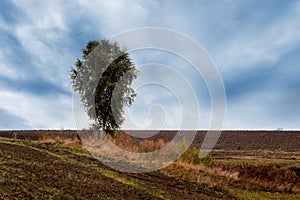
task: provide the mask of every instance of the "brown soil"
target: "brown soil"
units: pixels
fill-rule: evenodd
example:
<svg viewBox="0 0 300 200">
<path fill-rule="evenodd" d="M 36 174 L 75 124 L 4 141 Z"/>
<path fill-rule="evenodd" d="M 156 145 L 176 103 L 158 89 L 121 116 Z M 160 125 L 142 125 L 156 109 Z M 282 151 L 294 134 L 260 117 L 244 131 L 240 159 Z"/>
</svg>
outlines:
<svg viewBox="0 0 300 200">
<path fill-rule="evenodd" d="M 300 151 L 300 131 L 223 131 L 214 149 L 237 150 L 279 150 L 289 152 L 295 152 Z M 8 131 L 0 131 L 0 137 L 6 137 L 10 138 L 23 139 L 38 140 L 44 137 L 52 138 L 59 137 L 64 139 L 71 138 L 69 139 L 79 138 L 76 130 L 30 130 L 24 131 L 10 130 Z M 148 139 L 163 139 L 166 141 L 170 141 L 175 135 L 177 131 L 162 131 Z M 206 131 L 197 131 L 196 137 L 193 142 L 193 145 L 200 146 L 201 145 L 206 134 Z M 153 133 L 153 131 L 126 131 L 127 132 L 135 132 L 135 135 L 141 132 L 145 135 L 145 132 Z M 192 131 L 185 131 L 184 134 L 190 134 Z M 132 138 L 135 140 L 144 140 L 137 138 Z M 81 131 L 80 135 L 84 135 Z"/>
<path fill-rule="evenodd" d="M 67 199 L 221 199 L 225 199 L 224 195 L 219 195 L 213 191 L 207 190 L 194 183 L 180 179 L 167 176 L 159 172 L 155 172 L 142 174 L 133 174 L 118 172 L 110 169 L 88 155 L 76 154 L 72 148 L 62 148 L 62 145 L 31 142 L 20 143 L 19 141 L 13 140 L 8 143 L 0 141 L 0 198 L 8 199 L 23 198 L 29 199 L 34 198 L 40 199 L 51 198 L 56 199 L 60 198 Z M 127 180 L 137 184 L 133 185 L 118 179 Z M 112 178 L 109 174 L 114 174 Z M 226 199 L 230 198 L 226 195 Z M 113 177 L 119 177 L 119 179 Z"/>
</svg>

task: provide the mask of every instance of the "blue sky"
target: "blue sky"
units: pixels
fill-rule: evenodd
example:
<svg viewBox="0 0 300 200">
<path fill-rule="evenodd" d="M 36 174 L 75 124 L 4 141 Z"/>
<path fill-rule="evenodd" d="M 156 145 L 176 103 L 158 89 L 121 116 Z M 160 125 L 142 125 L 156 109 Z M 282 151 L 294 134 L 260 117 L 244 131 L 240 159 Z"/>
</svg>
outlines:
<svg viewBox="0 0 300 200">
<path fill-rule="evenodd" d="M 76 128 L 74 120 L 72 104 L 72 91 L 68 72 L 88 40 L 108 38 L 123 31 L 145 27 L 158 27 L 172 29 L 186 34 L 204 47 L 215 63 L 223 77 L 227 98 L 227 113 L 223 129 L 295 129 L 300 129 L 300 22 L 300 1 L 262 0 L 234 1 L 230 0 L 208 1 L 113 1 L 61 0 L 46 1 L 32 0 L 1 0 L 0 5 L 0 129 L 45 129 Z M 161 116 L 170 117 L 166 122 L 166 129 L 178 129 L 177 124 L 180 123 L 178 106 L 173 106 L 177 101 L 168 96 L 169 92 L 153 88 L 141 89 L 136 102 L 128 111 L 134 120 L 146 127 L 149 122 L 148 106 L 159 104 L 166 106 L 166 113 L 157 112 L 153 117 L 157 118 Z M 173 66 L 191 80 L 200 104 L 202 122 L 198 128 L 207 128 L 209 123 L 209 96 L 201 79 L 194 80 L 192 71 L 186 70 L 188 66 L 178 59 L 164 53 L 154 53 L 149 51 L 133 52 L 132 56 L 137 65 L 153 62 Z M 125 123 L 124 128 L 131 128 L 129 123 Z M 149 77 L 154 76 L 149 72 Z"/>
</svg>

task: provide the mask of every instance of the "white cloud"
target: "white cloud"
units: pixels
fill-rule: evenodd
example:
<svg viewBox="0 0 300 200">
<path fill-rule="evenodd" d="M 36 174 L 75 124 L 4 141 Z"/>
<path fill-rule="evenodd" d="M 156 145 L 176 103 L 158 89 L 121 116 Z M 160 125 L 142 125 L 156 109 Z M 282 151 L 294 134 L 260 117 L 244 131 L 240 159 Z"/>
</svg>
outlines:
<svg viewBox="0 0 300 200">
<path fill-rule="evenodd" d="M 56 128 L 60 128 L 62 125 L 66 128 L 71 128 L 75 127 L 73 120 L 73 118 L 70 114 L 72 109 L 72 103 L 70 98 L 64 95 L 58 96 L 54 96 L 49 99 L 42 97 L 32 95 L 25 93 L 20 93 L 8 91 L 4 89 L 0 89 L 0 103 L 1 107 L 14 114 L 14 115 L 22 117 L 29 124 L 25 124 L 29 127 L 36 128 L 49 128 L 47 127 Z"/>
<path fill-rule="evenodd" d="M 240 68 L 246 68 L 253 67 L 253 65 L 268 64 L 275 64 L 283 55 L 292 50 L 300 44 L 300 23 L 296 19 L 300 18 L 299 4 L 291 6 L 289 11 L 279 19 L 256 31 L 255 27 L 247 28 L 237 31 L 240 33 L 234 35 L 234 37 L 227 41 L 225 41 L 216 49 L 216 53 L 213 57 L 224 73 L 225 74 L 232 73 Z"/>
<path fill-rule="evenodd" d="M 32 70 L 42 78 L 50 81 L 58 86 L 62 86 L 66 89 L 70 89 L 68 77 L 68 65 L 72 65 L 74 61 L 74 56 L 72 52 L 66 51 L 64 45 L 67 38 L 68 29 L 65 20 L 73 15 L 67 16 L 71 13 L 68 6 L 67 7 L 63 1 L 49 1 L 41 3 L 41 1 L 14 1 L 14 2 L 19 10 L 23 13 L 23 18 L 19 20 L 16 24 L 11 24 L 11 33 L 15 36 L 22 46 L 20 47 L 19 51 L 24 51 L 28 57 L 26 58 L 31 64 Z M 29 69 L 24 68 L 21 70 L 23 79 L 27 79 L 32 76 L 32 72 L 28 71 Z"/>
<path fill-rule="evenodd" d="M 0 61 L 1 59 L 0 65 L 0 69 L 1 73 L 0 76 L 9 78 L 15 80 L 20 78 L 20 74 L 18 72 L 17 74 L 17 69 L 8 62 L 6 60 L 5 56 L 0 50 Z"/>
<path fill-rule="evenodd" d="M 247 25 L 239 15 L 245 10 L 241 10 L 241 3 L 228 1 L 220 3 L 194 1 L 188 3 L 169 1 L 165 2 L 155 1 L 94 1 L 82 0 L 66 2 L 64 1 L 14 0 L 15 5 L 19 8 L 23 18 L 18 19 L 15 24 L 8 24 L 0 18 L 1 29 L 13 35 L 21 44 L 18 50 L 13 46 L 0 47 L 0 64 L 1 76 L 12 80 L 33 78 L 33 74 L 66 90 L 70 90 L 70 82 L 68 73 L 69 67 L 73 65 L 75 58 L 74 52 L 80 52 L 80 48 L 75 50 L 70 48 L 78 46 L 70 43 L 82 44 L 87 39 L 101 39 L 129 29 L 147 26 L 159 26 L 176 29 L 194 38 L 207 48 L 221 70 L 225 78 L 231 78 L 231 74 L 240 73 L 243 69 L 265 64 L 271 65 L 276 63 L 292 50 L 299 47 L 300 41 L 300 2 L 295 2 L 276 19 L 269 19 L 257 17 L 247 19 Z M 30 127 L 45 127 L 58 128 L 61 122 L 65 127 L 74 127 L 70 97 L 58 94 L 50 94 L 45 97 L 24 93 L 9 91 L 2 88 L 0 95 L 0 105 L 9 111 L 24 118 Z M 226 124 L 226 128 L 272 127 L 280 121 L 280 117 L 269 117 L 268 112 L 272 109 L 271 105 L 261 104 L 257 99 L 261 94 L 252 92 L 247 100 L 240 98 L 229 106 Z M 169 120 L 167 126 L 178 128 L 178 118 L 180 114 L 176 106 L 170 103 L 169 107 L 175 114 L 165 113 Z M 18 56 L 20 51 L 24 51 L 26 55 L 22 59 L 29 59 L 30 69 L 7 58 L 11 55 Z M 208 107 L 200 108 L 200 115 L 201 127 L 206 127 L 210 116 Z M 161 95 L 164 103 L 167 95 L 149 93 L 145 100 L 145 106 L 156 102 L 155 95 Z M 283 123 L 284 126 L 294 127 L 298 124 L 295 118 Z M 182 64 L 171 58 L 162 64 L 179 65 L 178 70 Z M 267 93 L 263 96 L 270 101 L 280 98 Z M 248 14 L 255 13 L 254 8 L 249 7 Z M 175 86 L 185 92 L 178 81 Z M 193 81 L 193 74 L 186 73 L 189 79 Z M 294 67 L 285 75 L 295 72 Z M 200 91 L 202 87 L 196 85 L 196 89 Z M 91 35 L 99 38 L 87 38 Z M 137 57 L 137 60 L 149 60 Z M 186 104 L 190 102 L 187 95 Z M 195 117 L 191 115 L 183 118 Z M 67 38 L 76 35 L 76 38 Z M 183 73 L 188 72 L 183 68 Z M 50 95 L 54 98 L 47 99 Z M 298 66 L 296 62 L 292 66 Z M 264 119 L 267 115 L 270 119 Z M 194 113 L 193 109 L 188 111 Z"/>
<path fill-rule="evenodd" d="M 144 26 L 148 20 L 150 16 L 148 16 L 149 10 L 140 4 L 135 1 L 127 1 L 129 0 L 121 1 L 117 0 L 107 1 L 103 0 L 97 1 L 79 0 L 79 5 L 85 9 L 89 19 L 93 24 L 96 31 L 106 36 L 110 36 L 112 34 L 116 34 L 122 31 L 133 28 Z"/>
<path fill-rule="evenodd" d="M 14 0 L 14 4 L 23 12 L 27 18 L 26 21 L 31 24 L 35 24 L 37 28 L 42 29 L 48 29 L 56 27 L 63 30 L 66 30 L 66 27 L 62 19 L 64 4 L 62 1 L 46 1 L 42 3 L 40 2 L 42 1 L 34 0 L 21 1 L 19 0 Z"/>
<path fill-rule="evenodd" d="M 294 103 L 288 103 L 291 99 L 294 100 L 295 96 L 289 96 L 282 92 L 278 92 L 278 88 L 273 88 L 271 87 L 267 89 L 263 88 L 258 89 L 239 98 L 234 101 L 228 102 L 227 107 L 227 116 L 225 122 L 224 129 L 264 129 L 275 130 L 278 128 L 288 129 L 292 129 L 296 130 L 299 129 L 299 125 L 298 121 L 300 120 L 298 105 Z"/>
</svg>

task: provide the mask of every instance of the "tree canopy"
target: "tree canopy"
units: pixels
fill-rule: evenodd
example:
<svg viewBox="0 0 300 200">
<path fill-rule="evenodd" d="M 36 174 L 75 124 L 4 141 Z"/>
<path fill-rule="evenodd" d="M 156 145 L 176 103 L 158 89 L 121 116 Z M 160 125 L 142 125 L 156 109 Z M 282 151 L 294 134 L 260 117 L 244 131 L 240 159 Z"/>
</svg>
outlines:
<svg viewBox="0 0 300 200">
<path fill-rule="evenodd" d="M 79 93 L 87 114 L 93 122 L 96 127 L 100 126 L 105 132 L 113 135 L 115 129 L 119 129 L 124 120 L 123 114 L 125 106 L 130 106 L 133 102 L 136 95 L 135 91 L 131 87 L 132 82 L 137 76 L 138 72 L 130 58 L 128 53 L 118 45 L 118 43 L 107 40 L 94 40 L 88 42 L 82 52 L 82 60 L 78 59 L 75 63 L 75 67 L 72 67 L 70 74 L 72 82 L 73 90 Z"/>
</svg>

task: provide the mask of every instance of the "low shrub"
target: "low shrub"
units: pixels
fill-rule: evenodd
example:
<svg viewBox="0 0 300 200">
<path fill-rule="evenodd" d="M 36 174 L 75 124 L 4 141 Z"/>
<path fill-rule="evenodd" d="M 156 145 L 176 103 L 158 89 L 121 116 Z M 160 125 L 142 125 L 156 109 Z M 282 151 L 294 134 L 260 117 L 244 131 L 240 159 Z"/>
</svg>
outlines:
<svg viewBox="0 0 300 200">
<path fill-rule="evenodd" d="M 182 155 L 181 160 L 184 162 L 197 165 L 198 164 L 202 163 L 205 166 L 210 168 L 214 166 L 214 161 L 210 154 L 208 155 L 203 158 L 200 158 L 199 155 L 199 149 L 195 146 L 193 146 L 190 148 Z"/>
<path fill-rule="evenodd" d="M 300 178 L 295 169 L 291 168 L 283 168 L 275 164 L 263 165 L 256 166 L 246 162 L 237 166 L 229 168 L 225 166 L 216 166 L 223 171 L 227 171 L 231 174 L 236 173 L 238 174 L 238 180 L 237 184 L 243 186 L 244 189 L 251 190 L 261 190 L 273 192 L 299 192 L 299 184 Z"/>
</svg>

